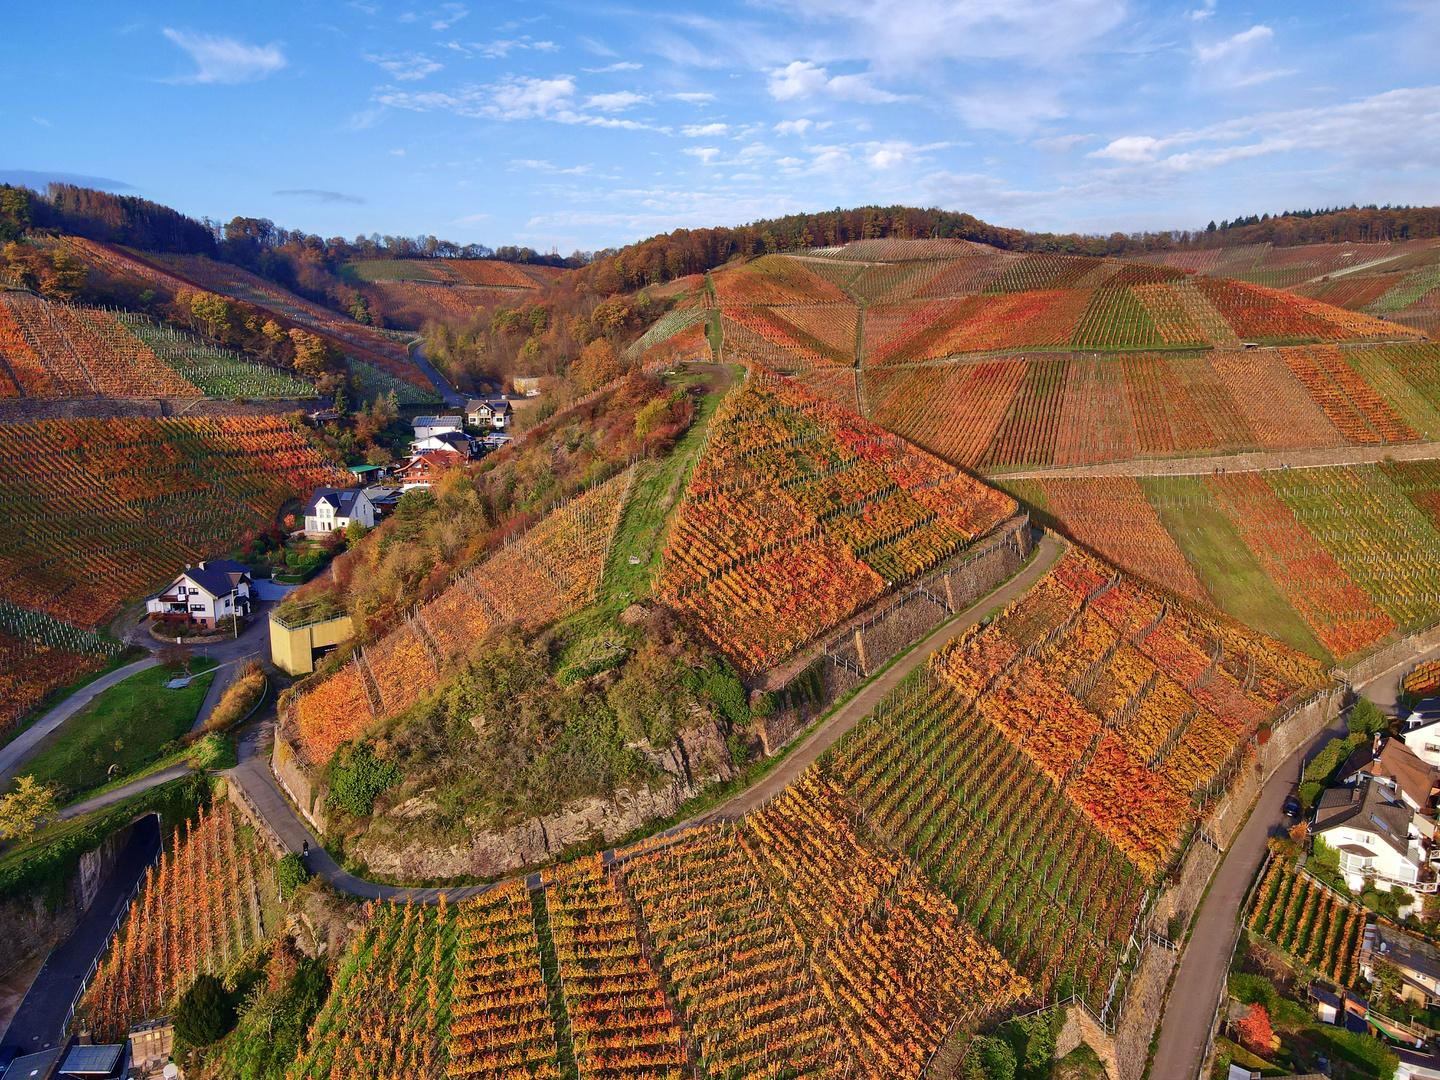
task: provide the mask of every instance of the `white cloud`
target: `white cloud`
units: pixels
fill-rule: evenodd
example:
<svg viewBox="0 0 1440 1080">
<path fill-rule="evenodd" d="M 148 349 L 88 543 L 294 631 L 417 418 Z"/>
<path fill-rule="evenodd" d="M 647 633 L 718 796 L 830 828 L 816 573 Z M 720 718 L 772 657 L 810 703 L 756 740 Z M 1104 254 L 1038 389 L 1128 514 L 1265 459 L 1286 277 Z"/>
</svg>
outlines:
<svg viewBox="0 0 1440 1080">
<path fill-rule="evenodd" d="M 1216 11 L 1216 0 L 1205 0 L 1205 7 L 1191 10 L 1185 14 L 1193 21 L 1202 21 L 1213 17 Z"/>
<path fill-rule="evenodd" d="M 450 223 L 459 226 L 478 224 L 491 219 L 491 215 L 487 213 L 477 213 L 457 218 Z"/>
<path fill-rule="evenodd" d="M 693 138 L 700 138 L 725 134 L 728 129 L 728 124 L 717 122 L 703 125 L 688 125 L 681 128 L 682 136 Z"/>
<path fill-rule="evenodd" d="M 463 42 L 456 40 L 443 43 L 443 47 L 459 52 L 468 58 L 476 55 L 490 59 L 504 59 L 513 51 L 520 50 L 543 52 L 558 51 L 559 47 L 553 42 L 545 40 L 537 41 L 526 36 L 514 39 L 499 39 L 488 42 Z"/>
<path fill-rule="evenodd" d="M 717 148 L 706 148 L 692 147 L 690 148 L 685 148 L 682 152 L 690 156 L 697 157 L 703 164 L 710 165 L 719 155 L 721 151 Z"/>
<path fill-rule="evenodd" d="M 194 73 L 167 80 L 178 83 L 219 84 L 236 84 L 265 77 L 285 67 L 287 62 L 279 46 L 275 44 L 260 46 L 248 45 L 234 38 L 198 34 L 167 28 L 163 32 L 166 37 L 190 55 L 198 70 Z"/>
<path fill-rule="evenodd" d="M 283 189 L 272 192 L 277 196 L 299 197 L 321 204 L 347 204 L 362 205 L 366 203 L 365 198 L 330 190 L 305 188 L 301 189 Z"/>
<path fill-rule="evenodd" d="M 590 74 L 599 74 L 639 70 L 644 66 L 637 62 L 619 62 L 605 67 L 593 69 L 583 69 Z"/>
<path fill-rule="evenodd" d="M 1202 62 L 1209 62 L 1226 56 L 1261 42 L 1273 41 L 1274 33 L 1271 28 L 1262 24 L 1257 24 L 1249 29 L 1238 33 L 1228 38 L 1208 46 L 1197 46 L 1197 55 Z"/>
<path fill-rule="evenodd" d="M 712 102 L 717 100 L 716 95 L 706 92 L 680 92 L 669 95 L 674 99 L 694 104 Z"/>
<path fill-rule="evenodd" d="M 31 119 L 35 124 L 49 128 L 53 126 L 50 120 L 37 116 L 31 116 Z"/>
<path fill-rule="evenodd" d="M 771 96 L 778 100 L 792 100 L 810 97 L 824 89 L 827 83 L 826 70 L 810 62 L 795 61 L 783 68 L 772 71 L 769 76 L 768 89 Z"/>
<path fill-rule="evenodd" d="M 815 126 L 813 121 L 809 119 L 802 119 L 793 121 L 781 121 L 776 124 L 774 130 L 781 135 L 804 135 L 806 131 Z"/>
<path fill-rule="evenodd" d="M 823 93 L 838 100 L 865 103 L 886 103 L 907 100 L 901 96 L 871 86 L 870 73 L 830 76 L 826 68 L 809 61 L 794 61 L 784 67 L 771 70 L 768 74 L 767 89 L 772 97 L 782 101 L 807 99 Z"/>
<path fill-rule="evenodd" d="M 393 149 L 387 152 L 393 156 L 401 157 L 405 156 L 406 152 L 404 149 Z"/>
<path fill-rule="evenodd" d="M 386 56 L 362 54 L 362 58 L 377 65 L 398 80 L 405 81 L 421 80 L 428 75 L 443 69 L 443 65 L 423 54 L 411 52 L 396 56 Z"/>
<path fill-rule="evenodd" d="M 1048 152 L 1059 154 L 1068 154 L 1079 146 L 1095 138 L 1092 134 L 1068 134 L 1041 137 L 1033 140 L 1032 145 Z"/>
<path fill-rule="evenodd" d="M 1038 82 L 1027 85 L 1013 86 L 978 86 L 954 97 L 951 102 L 968 125 L 973 128 L 1011 133 L 1028 133 L 1043 123 L 1063 119 L 1068 111 L 1054 88 Z"/>
<path fill-rule="evenodd" d="M 1126 135 L 1089 154 L 1093 158 L 1181 173 L 1214 168 L 1261 156 L 1300 150 L 1321 152 L 1332 167 L 1341 160 L 1369 168 L 1406 168 L 1426 162 L 1440 162 L 1440 148 L 1430 135 L 1440 124 L 1440 86 L 1394 90 L 1352 102 L 1295 110 L 1261 113 L 1162 136 Z"/>
<path fill-rule="evenodd" d="M 573 79 L 563 75 L 550 79 L 539 79 L 527 77 L 515 78 L 492 88 L 491 115 L 508 120 L 520 120 L 544 117 L 552 111 L 567 106 L 576 89 Z"/>
<path fill-rule="evenodd" d="M 441 4 L 442 14 L 433 19 L 430 25 L 432 30 L 438 31 L 447 29 L 455 23 L 467 17 L 469 13 L 464 3 L 452 3 Z"/>
<path fill-rule="evenodd" d="M 627 110 L 637 105 L 647 103 L 651 100 L 647 96 L 629 91 L 620 91 L 611 93 L 591 95 L 587 98 L 583 108 L 588 109 L 594 109 L 604 112 L 615 112 Z"/>
</svg>

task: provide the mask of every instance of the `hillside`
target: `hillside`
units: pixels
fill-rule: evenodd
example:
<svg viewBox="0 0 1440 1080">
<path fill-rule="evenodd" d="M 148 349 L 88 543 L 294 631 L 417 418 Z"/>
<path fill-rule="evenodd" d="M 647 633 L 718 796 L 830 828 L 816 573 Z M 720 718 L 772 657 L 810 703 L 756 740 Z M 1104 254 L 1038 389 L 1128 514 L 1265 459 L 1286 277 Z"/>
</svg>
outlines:
<svg viewBox="0 0 1440 1080">
<path fill-rule="evenodd" d="M 1423 331 L 1433 337 L 1440 329 L 1440 238 L 1373 243 L 1336 242 L 1279 247 L 1266 243 L 1176 252 L 1142 258 L 1146 262 L 1182 268 L 1205 277 L 1236 280 L 1286 290 L 1292 294 Z"/>
</svg>

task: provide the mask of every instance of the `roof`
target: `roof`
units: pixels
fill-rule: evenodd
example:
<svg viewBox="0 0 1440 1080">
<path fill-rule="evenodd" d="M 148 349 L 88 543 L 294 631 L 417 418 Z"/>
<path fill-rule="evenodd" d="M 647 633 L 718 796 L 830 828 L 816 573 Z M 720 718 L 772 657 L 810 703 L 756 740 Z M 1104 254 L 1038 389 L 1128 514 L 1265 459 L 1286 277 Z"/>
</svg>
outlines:
<svg viewBox="0 0 1440 1080">
<path fill-rule="evenodd" d="M 443 468 L 458 463 L 461 459 L 461 455 L 453 449 L 435 449 L 421 452 L 413 455 L 398 467 L 398 471 L 404 472 L 417 468 L 423 464 L 430 468 Z"/>
<path fill-rule="evenodd" d="M 1340 771 L 1339 778 L 1344 783 L 1357 776 L 1366 774 L 1394 782 L 1411 801 L 1422 806 L 1426 805 L 1440 775 L 1437 770 L 1427 764 L 1399 739 L 1381 738 L 1379 755 L 1374 753 L 1372 742 L 1356 747 Z"/>
<path fill-rule="evenodd" d="M 1372 957 L 1381 957 L 1401 968 L 1421 974 L 1431 978 L 1440 979 L 1440 949 L 1423 940 L 1377 922 L 1374 947 Z"/>
<path fill-rule="evenodd" d="M 463 427 L 464 421 L 464 416 L 416 416 L 412 422 L 412 427 Z"/>
<path fill-rule="evenodd" d="M 124 1050 L 124 1044 L 100 1044 L 98 1045 L 77 1045 L 72 1047 L 63 1062 L 59 1070 L 62 1075 L 85 1076 L 107 1076 L 114 1071 Z"/>
<path fill-rule="evenodd" d="M 1367 775 L 1353 785 L 1327 788 L 1318 803 L 1314 831 L 1318 835 L 1341 826 L 1362 830 L 1378 836 L 1403 856 L 1409 854 L 1408 832 L 1414 815 L 1409 807 L 1394 801 L 1388 789 Z"/>
<path fill-rule="evenodd" d="M 462 431 L 447 429 L 427 435 L 426 439 L 434 439 L 451 445 L 460 444 L 467 445 L 473 441 L 470 435 Z"/>
<path fill-rule="evenodd" d="M 187 578 L 213 597 L 228 595 L 242 578 L 248 578 L 252 572 L 249 566 L 230 559 L 216 559 L 202 562 L 178 575 L 176 580 L 183 576 Z"/>
<path fill-rule="evenodd" d="M 1404 1047 L 1388 1046 L 1389 1051 L 1397 1056 L 1401 1064 L 1401 1068 L 1406 1071 L 1413 1077 L 1440 1077 L 1440 1055 L 1433 1055 Z"/>
<path fill-rule="evenodd" d="M 1342 1008 L 1342 1001 L 1335 993 L 1318 984 L 1311 984 L 1308 990 L 1308 996 L 1313 999 L 1338 1011 Z"/>
<path fill-rule="evenodd" d="M 381 467 L 376 465 L 349 466 L 348 471 L 357 475 L 365 475 L 369 473 L 379 471 Z"/>
<path fill-rule="evenodd" d="M 32 1054 L 26 1055 L 14 1059 L 3 1074 L 3 1080 L 29 1080 L 33 1077 L 46 1077 L 51 1067 L 59 1058 L 63 1050 L 62 1046 Z"/>
<path fill-rule="evenodd" d="M 478 410 L 482 406 L 488 406 L 492 411 L 497 409 L 513 411 L 513 407 L 508 399 L 501 395 L 467 399 L 465 408 L 467 413 Z"/>
<path fill-rule="evenodd" d="M 320 501 L 324 498 L 336 511 L 336 516 L 346 517 L 350 516 L 358 496 L 364 493 L 364 489 L 316 488 L 305 508 L 303 516 L 314 516 Z"/>
</svg>

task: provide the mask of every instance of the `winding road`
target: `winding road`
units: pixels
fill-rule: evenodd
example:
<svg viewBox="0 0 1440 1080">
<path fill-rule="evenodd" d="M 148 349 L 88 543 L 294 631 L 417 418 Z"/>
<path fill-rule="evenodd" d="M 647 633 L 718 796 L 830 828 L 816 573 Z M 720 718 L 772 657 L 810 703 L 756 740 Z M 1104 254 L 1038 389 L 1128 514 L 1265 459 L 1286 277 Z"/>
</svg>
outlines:
<svg viewBox="0 0 1440 1080">
<path fill-rule="evenodd" d="M 873 709 L 878 701 L 954 636 L 982 619 L 987 613 L 1020 597 L 1046 573 L 1063 551 L 1062 543 L 1045 533 L 1028 563 L 1015 575 L 939 627 L 839 708 L 777 767 L 756 784 L 717 807 L 662 832 L 660 838 L 676 837 L 699 826 L 738 818 L 773 798 Z M 339 892 L 368 899 L 409 898 L 419 903 L 437 903 L 442 892 L 449 903 L 487 892 L 495 885 L 461 886 L 450 888 L 401 888 L 370 882 L 344 871 L 331 857 L 282 792 L 263 750 L 273 736 L 273 720 L 250 728 L 239 741 L 237 766 L 225 774 L 239 784 L 285 848 L 298 853 L 309 842 L 309 868 Z M 607 862 L 615 859 L 613 849 L 603 855 Z M 538 875 L 530 874 L 527 879 L 538 883 Z"/>
</svg>

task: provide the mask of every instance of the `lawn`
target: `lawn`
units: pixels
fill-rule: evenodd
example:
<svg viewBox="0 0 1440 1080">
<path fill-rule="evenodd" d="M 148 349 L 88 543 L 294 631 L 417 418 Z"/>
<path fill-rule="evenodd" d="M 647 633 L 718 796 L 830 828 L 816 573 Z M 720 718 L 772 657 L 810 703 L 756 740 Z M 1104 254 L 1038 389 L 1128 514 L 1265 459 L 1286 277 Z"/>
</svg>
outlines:
<svg viewBox="0 0 1440 1080">
<path fill-rule="evenodd" d="M 1323 660 L 1331 659 L 1308 625 L 1258 563 L 1231 520 L 1211 499 L 1200 477 L 1138 478 L 1139 486 L 1219 607 L 1228 615 L 1307 654 Z"/>
<path fill-rule="evenodd" d="M 88 706 L 41 741 L 37 752 L 23 767 L 20 772 L 59 786 L 61 804 L 72 802 L 96 788 L 140 770 L 164 755 L 168 744 L 190 731 L 214 674 L 207 670 L 186 687 L 171 690 L 164 685 L 174 674 L 160 665 L 133 675 L 97 696 Z M 214 667 L 214 662 L 198 658 L 191 663 L 194 671 Z"/>
</svg>

